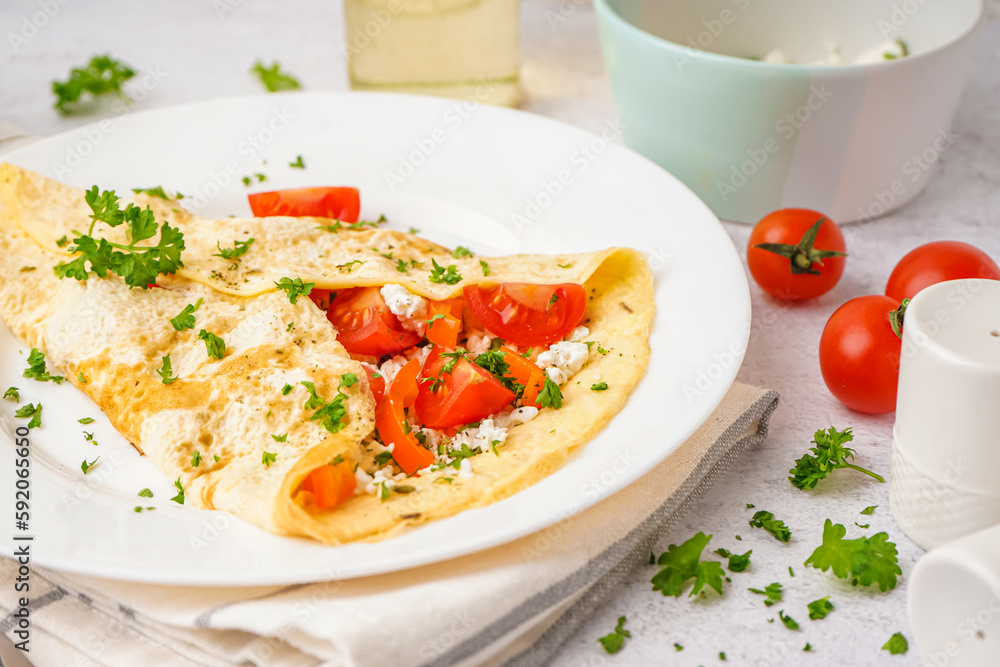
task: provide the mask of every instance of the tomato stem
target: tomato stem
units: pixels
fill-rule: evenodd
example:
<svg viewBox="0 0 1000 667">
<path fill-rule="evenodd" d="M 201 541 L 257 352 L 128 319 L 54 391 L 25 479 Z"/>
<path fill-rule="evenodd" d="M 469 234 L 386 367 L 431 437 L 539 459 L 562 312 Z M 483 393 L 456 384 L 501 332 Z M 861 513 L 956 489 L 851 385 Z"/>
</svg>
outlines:
<svg viewBox="0 0 1000 667">
<path fill-rule="evenodd" d="M 902 339 L 902 330 L 904 322 L 905 312 L 911 300 L 908 298 L 903 300 L 898 308 L 890 312 L 889 315 L 890 324 L 894 333 L 896 334 L 898 338 Z"/>
<path fill-rule="evenodd" d="M 803 234 L 798 244 L 761 243 L 753 247 L 780 255 L 789 259 L 792 274 L 804 274 L 820 275 L 819 271 L 813 268 L 814 263 L 823 266 L 823 259 L 841 256 L 847 256 L 845 252 L 817 249 L 813 247 L 820 227 L 828 218 L 822 217 Z"/>
</svg>

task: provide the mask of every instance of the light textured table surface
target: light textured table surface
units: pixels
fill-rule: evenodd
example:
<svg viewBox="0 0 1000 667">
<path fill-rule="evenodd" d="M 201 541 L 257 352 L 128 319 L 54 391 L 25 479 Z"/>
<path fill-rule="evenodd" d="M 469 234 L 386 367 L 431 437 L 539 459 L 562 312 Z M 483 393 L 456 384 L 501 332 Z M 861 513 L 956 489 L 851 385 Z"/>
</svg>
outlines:
<svg viewBox="0 0 1000 667">
<path fill-rule="evenodd" d="M 906 208 L 862 228 L 846 229 L 849 257 L 845 277 L 832 292 L 808 304 L 787 307 L 768 298 L 753 284 L 754 329 L 740 381 L 779 390 L 782 398 L 766 445 L 745 455 L 709 494 L 672 529 L 660 547 L 685 540 L 698 530 L 715 535 L 711 547 L 754 552 L 750 571 L 735 575 L 724 596 L 698 600 L 666 598 L 651 590 L 652 567 L 643 567 L 565 646 L 553 665 L 717 665 L 722 650 L 732 665 L 919 665 L 916 650 L 893 658 L 879 648 L 897 630 L 910 636 L 906 610 L 906 581 L 921 551 L 901 533 L 888 511 L 888 486 L 843 470 L 810 494 L 795 490 L 786 480 L 787 470 L 806 449 L 816 428 L 854 426 L 859 464 L 889 475 L 892 415 L 873 417 L 847 411 L 827 392 L 818 371 L 817 344 L 826 319 L 839 304 L 855 296 L 881 292 L 892 266 L 907 250 L 930 240 L 949 238 L 975 243 L 995 257 L 1000 247 L 1000 12 L 994 1 L 953 129 L 958 141 L 941 156 L 929 189 Z M 141 70 L 151 68 L 162 79 L 136 109 L 261 91 L 247 70 L 255 59 L 278 60 L 310 90 L 346 89 L 346 72 L 340 50 L 342 20 L 339 2 L 228 0 L 159 3 L 118 0 L 48 2 L 59 11 L 14 51 L 9 32 L 22 33 L 25 19 L 40 11 L 41 0 L 5 0 L 0 7 L 5 42 L 0 49 L 0 119 L 29 134 L 50 135 L 95 119 L 91 117 L 63 119 L 53 109 L 49 84 L 96 53 L 108 52 Z M 595 131 L 616 115 L 600 53 L 593 10 L 586 0 L 526 0 L 523 5 L 523 108 Z M 871 522 L 869 533 L 886 530 L 899 547 L 903 578 L 895 590 L 886 594 L 856 589 L 802 564 L 819 541 L 826 516 L 846 525 Z M 747 502 L 773 512 L 791 527 L 794 536 L 787 546 L 748 526 Z M 595 640 L 613 629 L 617 616 L 626 614 L 632 638 L 621 653 L 608 657 Z M 777 581 L 785 585 L 785 601 L 770 609 L 746 589 Z M 806 603 L 828 595 L 837 608 L 824 621 L 808 621 Z M 743 251 L 750 229 L 726 224 L 735 244 Z M 802 630 L 790 632 L 776 619 L 780 608 L 800 622 Z M 858 514 L 867 505 L 880 506 L 870 518 Z M 562 21 L 552 19 L 562 6 Z M 808 641 L 814 653 L 801 652 Z"/>
</svg>

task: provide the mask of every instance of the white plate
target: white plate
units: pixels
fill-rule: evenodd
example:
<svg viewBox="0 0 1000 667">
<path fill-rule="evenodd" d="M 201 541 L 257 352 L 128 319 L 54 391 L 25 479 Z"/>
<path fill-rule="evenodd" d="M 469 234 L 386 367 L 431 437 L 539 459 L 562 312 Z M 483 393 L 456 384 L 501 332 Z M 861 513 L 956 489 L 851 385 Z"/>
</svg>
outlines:
<svg viewBox="0 0 1000 667">
<path fill-rule="evenodd" d="M 596 439 L 551 476 L 509 499 L 430 524 L 385 542 L 334 547 L 271 535 L 226 514 L 176 506 L 170 481 L 117 434 L 93 403 L 73 387 L 22 379 L 27 350 L 0 325 L 0 391 L 12 384 L 21 388 L 22 401 L 44 403 L 43 428 L 31 431 L 33 563 L 97 576 L 157 583 L 205 585 L 263 585 L 365 576 L 436 562 L 498 545 L 553 525 L 634 482 L 670 454 L 711 415 L 737 374 L 749 336 L 750 302 L 744 270 L 727 235 L 707 207 L 661 167 L 610 141 L 616 126 L 609 122 L 606 139 L 527 113 L 446 100 L 384 94 L 292 93 L 217 100 L 122 116 L 49 138 L 8 154 L 1 158 L 76 186 L 119 189 L 160 185 L 187 194 L 184 203 L 212 217 L 249 213 L 242 176 L 263 171 L 269 179 L 254 190 L 310 185 L 354 185 L 361 189 L 363 218 L 387 214 L 393 229 L 419 228 L 424 236 L 447 245 L 462 243 L 478 253 L 589 251 L 620 244 L 647 251 L 656 272 L 656 314 L 649 371 L 625 408 Z M 13 517 L 13 451 L 4 437 L 0 470 L 0 517 Z M 101 464 L 84 477 L 80 461 L 101 456 Z M 0 400 L 0 414 L 12 416 L 14 404 Z M 153 500 L 135 497 L 143 486 L 155 491 Z M 306 170 L 286 166 L 301 153 Z M 84 441 L 83 430 L 94 432 L 98 447 Z M 157 506 L 153 512 L 134 513 L 139 504 Z M 75 422 L 86 415 L 97 420 L 87 427 Z M 0 550 L 11 554 L 11 542 L 4 540 Z"/>
</svg>

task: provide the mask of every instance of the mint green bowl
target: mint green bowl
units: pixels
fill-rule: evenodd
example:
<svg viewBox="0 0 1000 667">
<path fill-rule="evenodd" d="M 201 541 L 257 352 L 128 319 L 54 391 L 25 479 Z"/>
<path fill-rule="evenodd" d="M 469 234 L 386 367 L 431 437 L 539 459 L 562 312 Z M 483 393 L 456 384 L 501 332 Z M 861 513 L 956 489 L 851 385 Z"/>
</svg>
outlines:
<svg viewBox="0 0 1000 667">
<path fill-rule="evenodd" d="M 820 210 L 839 222 L 875 218 L 917 196 L 928 181 L 934 163 L 954 142 L 949 128 L 971 63 L 975 32 L 984 12 L 983 0 L 950 0 L 948 4 L 911 1 L 916 9 L 908 14 L 898 0 L 842 0 L 836 3 L 793 0 L 595 0 L 604 57 L 627 145 L 657 162 L 691 188 L 720 218 L 753 224 L 770 211 L 791 206 Z M 829 65 L 776 64 L 752 60 L 778 47 L 799 63 L 823 60 L 833 42 L 848 59 L 897 36 L 906 40 L 911 56 L 863 64 Z"/>
</svg>

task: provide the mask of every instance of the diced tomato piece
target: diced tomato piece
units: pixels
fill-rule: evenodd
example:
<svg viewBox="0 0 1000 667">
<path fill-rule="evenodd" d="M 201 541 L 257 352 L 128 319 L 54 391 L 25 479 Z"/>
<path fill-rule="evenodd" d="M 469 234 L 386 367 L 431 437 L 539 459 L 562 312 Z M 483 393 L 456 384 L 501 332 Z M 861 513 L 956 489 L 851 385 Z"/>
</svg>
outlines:
<svg viewBox="0 0 1000 667">
<path fill-rule="evenodd" d="M 334 465 L 330 464 L 321 466 L 315 469 L 307 476 L 302 485 L 302 490 L 310 492 L 313 496 L 316 507 L 321 510 L 328 510 L 352 497 L 356 487 L 356 480 L 351 464 L 346 460 Z"/>
<path fill-rule="evenodd" d="M 556 285 L 536 285 L 521 283 L 506 283 L 491 287 L 471 285 L 464 287 L 464 295 L 470 310 L 490 333 L 518 345 L 546 345 L 564 338 L 582 319 L 586 304 L 586 292 L 581 285 L 569 283 Z"/>
<path fill-rule="evenodd" d="M 415 345 L 423 339 L 415 332 L 404 329 L 398 318 L 392 314 L 380 293 L 379 287 L 359 287 L 340 290 L 336 293 L 327 311 L 327 317 L 338 330 L 337 339 L 351 353 L 380 356 L 388 354 L 395 354 Z"/>
<path fill-rule="evenodd" d="M 360 214 L 360 195 L 357 188 L 349 187 L 309 187 L 305 188 L 287 189 L 251 194 L 247 196 L 254 217 L 288 216 L 295 217 L 311 216 L 336 219 L 350 223 L 357 222 Z"/>
<path fill-rule="evenodd" d="M 436 347 L 426 359 L 419 381 L 419 391 L 415 404 L 417 415 L 421 423 L 430 428 L 440 429 L 480 420 L 498 412 L 515 399 L 515 395 L 492 376 L 490 372 L 466 359 L 453 351 L 442 352 L 442 348 Z"/>
</svg>

